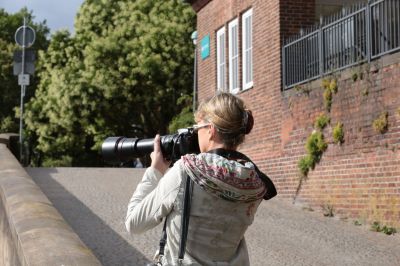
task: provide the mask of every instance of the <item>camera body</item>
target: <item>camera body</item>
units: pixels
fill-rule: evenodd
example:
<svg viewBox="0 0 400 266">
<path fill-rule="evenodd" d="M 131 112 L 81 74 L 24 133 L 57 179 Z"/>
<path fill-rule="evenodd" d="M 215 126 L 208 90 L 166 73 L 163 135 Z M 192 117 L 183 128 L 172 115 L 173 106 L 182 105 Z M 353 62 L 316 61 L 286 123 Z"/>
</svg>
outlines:
<svg viewBox="0 0 400 266">
<path fill-rule="evenodd" d="M 154 143 L 154 138 L 145 139 L 137 138 L 129 138 L 121 136 L 117 137 L 109 137 L 102 143 L 102 151 L 103 159 L 108 162 L 122 162 L 146 155 L 153 151 Z M 173 163 L 178 160 L 181 156 L 189 153 L 193 153 L 197 154 L 200 153 L 197 134 L 193 132 L 193 128 L 184 128 L 178 130 L 178 133 L 171 135 L 160 136 L 161 148 L 163 155 L 167 160 L 171 160 Z"/>
</svg>

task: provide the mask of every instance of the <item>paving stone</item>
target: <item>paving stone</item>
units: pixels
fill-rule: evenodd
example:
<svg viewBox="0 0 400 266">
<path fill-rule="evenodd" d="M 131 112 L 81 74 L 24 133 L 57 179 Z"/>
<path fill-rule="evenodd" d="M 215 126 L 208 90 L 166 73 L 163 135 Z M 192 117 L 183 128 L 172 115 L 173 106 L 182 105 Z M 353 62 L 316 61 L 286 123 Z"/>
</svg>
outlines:
<svg viewBox="0 0 400 266">
<path fill-rule="evenodd" d="M 162 225 L 141 235 L 130 236 L 125 230 L 124 221 L 127 204 L 144 171 L 143 169 L 116 168 L 26 168 L 28 172 L 54 205 L 83 241 L 93 252 L 103 265 L 143 265 L 151 260 L 158 246 Z M 270 201 L 263 201 L 256 215 L 253 225 L 246 231 L 246 238 L 252 266 L 272 265 L 276 266 L 285 265 L 312 265 L 319 266 L 323 265 L 380 266 L 398 266 L 400 261 L 400 238 L 399 234 L 391 236 L 373 232 L 364 227 L 357 227 L 348 222 L 344 222 L 337 219 L 323 217 L 321 213 L 305 211 L 278 197 Z"/>
</svg>

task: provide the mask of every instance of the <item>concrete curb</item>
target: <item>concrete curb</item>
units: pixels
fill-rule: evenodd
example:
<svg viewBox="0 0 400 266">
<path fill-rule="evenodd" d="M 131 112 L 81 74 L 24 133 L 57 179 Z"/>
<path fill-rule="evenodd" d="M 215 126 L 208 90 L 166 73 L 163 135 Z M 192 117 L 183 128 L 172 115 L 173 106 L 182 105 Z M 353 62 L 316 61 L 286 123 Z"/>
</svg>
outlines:
<svg viewBox="0 0 400 266">
<path fill-rule="evenodd" d="M 0 134 L 0 231 L 0 265 L 101 265 L 101 264 L 59 213 L 48 199 L 11 153 L 7 147 L 9 144 L 9 138 L 14 134 Z"/>
</svg>

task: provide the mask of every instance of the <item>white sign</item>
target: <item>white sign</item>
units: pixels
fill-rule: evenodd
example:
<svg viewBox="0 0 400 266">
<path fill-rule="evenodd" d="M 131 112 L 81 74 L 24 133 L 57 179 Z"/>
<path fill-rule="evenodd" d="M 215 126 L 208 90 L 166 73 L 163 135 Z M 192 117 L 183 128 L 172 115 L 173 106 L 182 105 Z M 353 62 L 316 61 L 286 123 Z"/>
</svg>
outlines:
<svg viewBox="0 0 400 266">
<path fill-rule="evenodd" d="M 23 85 L 28 86 L 30 83 L 30 78 L 29 74 L 19 74 L 18 77 L 18 85 L 22 85 L 21 86 Z"/>
</svg>

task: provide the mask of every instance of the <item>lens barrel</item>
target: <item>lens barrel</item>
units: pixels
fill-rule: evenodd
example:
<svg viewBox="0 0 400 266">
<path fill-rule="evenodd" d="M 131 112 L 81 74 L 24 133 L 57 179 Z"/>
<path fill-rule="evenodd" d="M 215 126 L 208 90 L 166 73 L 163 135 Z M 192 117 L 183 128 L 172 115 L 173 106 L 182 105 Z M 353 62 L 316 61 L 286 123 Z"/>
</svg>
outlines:
<svg viewBox="0 0 400 266">
<path fill-rule="evenodd" d="M 145 139 L 135 138 L 129 138 L 121 136 L 117 137 L 109 137 L 102 143 L 102 151 L 103 159 L 108 162 L 124 162 L 135 158 L 144 156 L 151 153 L 153 151 L 154 143 L 154 138 Z M 200 153 L 199 148 L 197 134 L 193 133 L 192 128 L 178 130 L 178 134 L 161 136 L 161 148 L 163 155 L 165 158 L 174 162 L 179 159 L 182 155 L 190 153 Z"/>
</svg>

